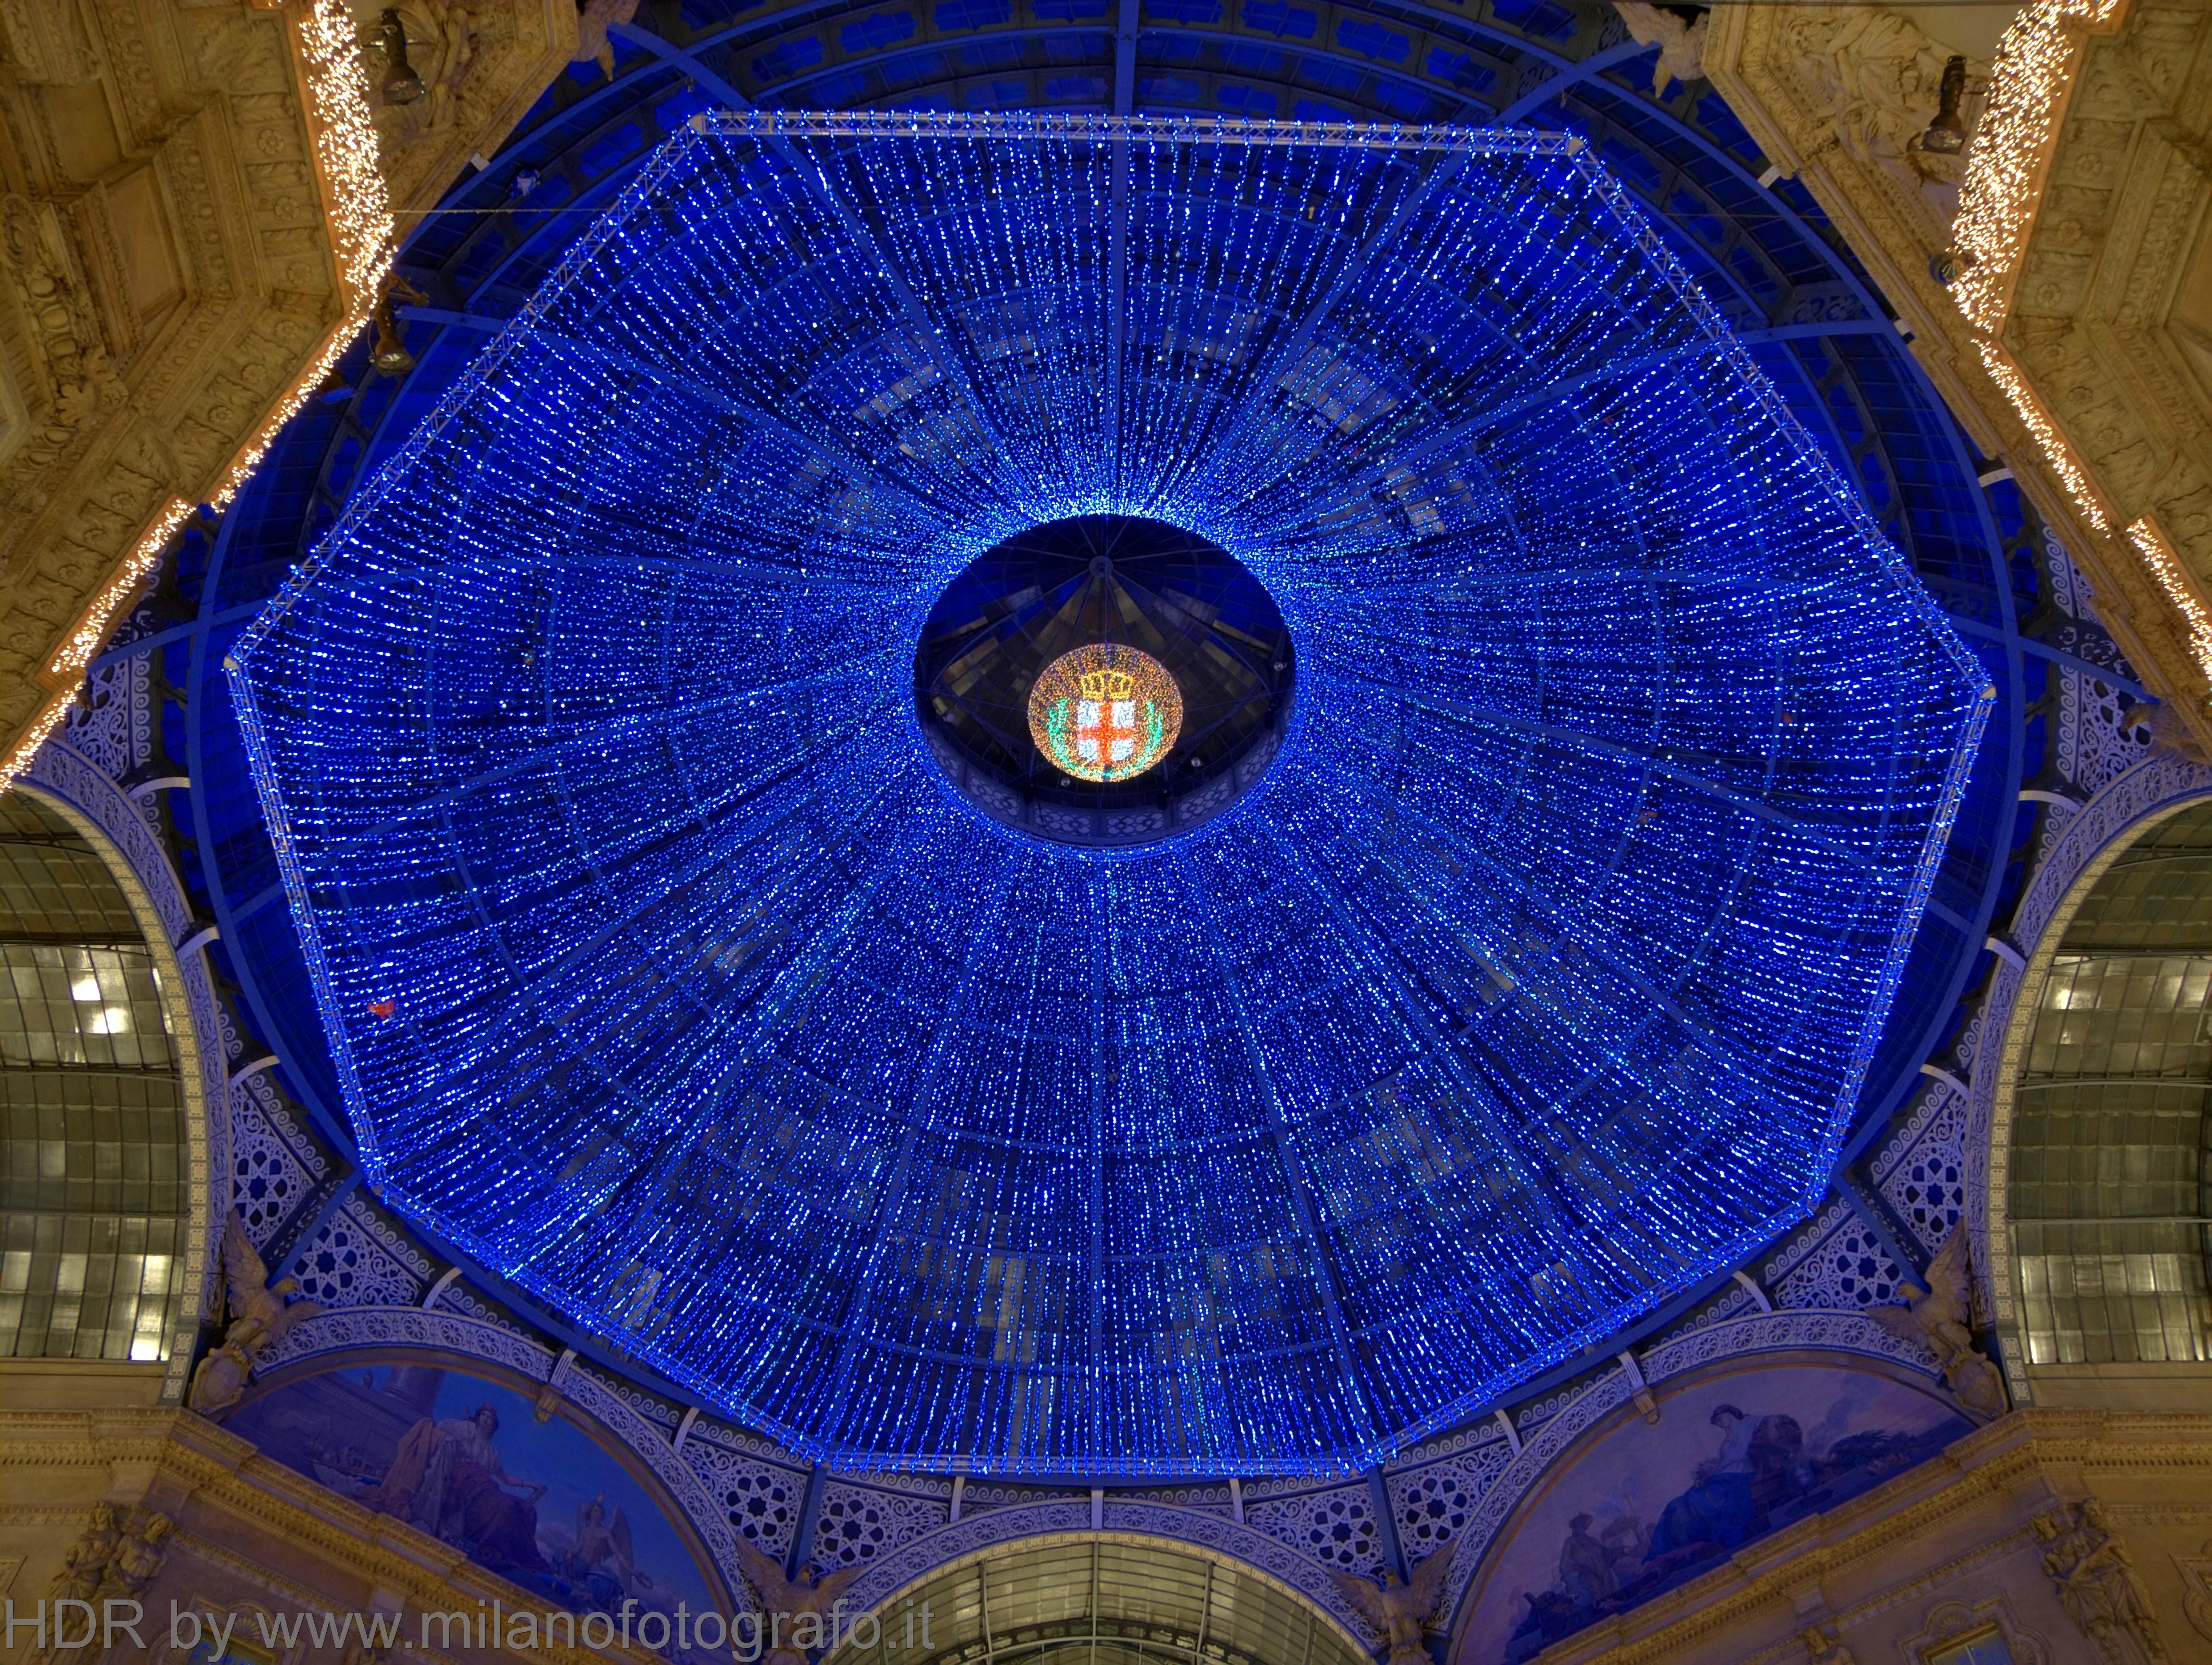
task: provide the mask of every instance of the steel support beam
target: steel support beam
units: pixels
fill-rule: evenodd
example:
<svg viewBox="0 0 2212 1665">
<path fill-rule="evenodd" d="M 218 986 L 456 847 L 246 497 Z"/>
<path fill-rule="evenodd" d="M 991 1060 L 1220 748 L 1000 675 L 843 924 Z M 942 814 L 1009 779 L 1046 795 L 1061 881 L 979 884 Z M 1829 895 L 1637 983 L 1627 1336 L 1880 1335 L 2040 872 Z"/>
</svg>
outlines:
<svg viewBox="0 0 2212 1665">
<path fill-rule="evenodd" d="M 1114 114 L 1126 118 L 1133 113 L 1136 76 L 1135 58 L 1139 27 L 1139 0 L 1116 0 L 1116 19 L 1112 88 Z"/>
<path fill-rule="evenodd" d="M 1616 65 L 1656 50 L 1656 46 L 1632 41 L 1620 43 L 1595 53 L 1569 68 L 1560 70 L 1541 83 L 1514 99 L 1490 118 L 1496 125 L 1516 124 L 1572 86 L 1586 82 Z"/>
</svg>

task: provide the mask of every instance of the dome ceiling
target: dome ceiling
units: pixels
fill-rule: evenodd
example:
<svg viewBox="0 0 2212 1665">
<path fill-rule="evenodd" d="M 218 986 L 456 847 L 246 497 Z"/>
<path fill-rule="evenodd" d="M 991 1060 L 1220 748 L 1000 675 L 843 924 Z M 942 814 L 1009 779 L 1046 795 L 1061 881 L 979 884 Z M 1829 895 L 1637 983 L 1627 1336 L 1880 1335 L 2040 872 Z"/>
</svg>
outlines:
<svg viewBox="0 0 2212 1665">
<path fill-rule="evenodd" d="M 1761 1244 L 1823 1190 L 1917 923 L 1991 692 L 1936 609 L 1707 301 L 1581 143 L 1552 136 L 797 118 L 702 119 L 666 147 L 376 479 L 233 655 L 241 714 L 364 1166 L 385 1197 L 513 1282 L 730 1414 L 823 1457 L 1063 1474 L 1260 1472 L 1360 1463 L 1462 1416 Z M 1266 779 L 1218 817 L 1137 851 L 1071 849 L 948 792 L 916 723 L 916 657 L 933 604 L 977 558 L 1029 530 L 1087 514 L 1151 518 L 1225 550 L 1279 606 L 1298 666 L 1296 714 Z"/>
</svg>

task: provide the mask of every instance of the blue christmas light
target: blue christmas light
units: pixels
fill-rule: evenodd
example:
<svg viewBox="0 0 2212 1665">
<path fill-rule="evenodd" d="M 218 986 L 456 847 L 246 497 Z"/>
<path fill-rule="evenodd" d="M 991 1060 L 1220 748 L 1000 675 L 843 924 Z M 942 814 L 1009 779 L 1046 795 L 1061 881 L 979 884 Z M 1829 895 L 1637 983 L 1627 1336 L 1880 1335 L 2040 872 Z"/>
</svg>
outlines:
<svg viewBox="0 0 2212 1665">
<path fill-rule="evenodd" d="M 386 1199 L 727 1413 L 836 1463 L 957 1462 L 1004 1472 L 1251 1474 L 1358 1465 L 1449 1421 L 1750 1250 L 1820 1193 L 1920 910 L 1990 690 L 1930 603 L 1648 225 L 1573 140 L 1512 132 L 842 114 L 705 120 L 670 143 L 344 517 L 234 655 L 242 725 L 369 1177 Z M 1052 846 L 953 794 L 922 748 L 911 683 L 920 622 L 963 566 L 1024 527 L 1104 513 L 1149 517 L 1212 539 L 1267 586 L 1297 644 L 1297 715 L 1267 777 L 1216 820 L 1133 851 Z"/>
</svg>

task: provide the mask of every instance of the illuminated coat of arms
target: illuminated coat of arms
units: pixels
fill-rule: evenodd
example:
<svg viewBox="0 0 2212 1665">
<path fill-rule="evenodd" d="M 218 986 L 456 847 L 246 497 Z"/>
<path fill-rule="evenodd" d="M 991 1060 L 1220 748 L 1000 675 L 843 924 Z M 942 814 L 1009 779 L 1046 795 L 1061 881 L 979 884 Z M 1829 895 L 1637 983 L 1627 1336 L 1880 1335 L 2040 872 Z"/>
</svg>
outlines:
<svg viewBox="0 0 2212 1665">
<path fill-rule="evenodd" d="M 1153 766 L 1172 748 L 1180 732 L 1184 711 L 1180 687 L 1164 665 L 1140 650 L 1115 644 L 1093 644 L 1066 653 L 1044 668 L 1030 692 L 1028 705 L 1029 728 L 1037 749 L 1063 772 L 1076 778 L 1108 784 L 1133 778 Z"/>
</svg>

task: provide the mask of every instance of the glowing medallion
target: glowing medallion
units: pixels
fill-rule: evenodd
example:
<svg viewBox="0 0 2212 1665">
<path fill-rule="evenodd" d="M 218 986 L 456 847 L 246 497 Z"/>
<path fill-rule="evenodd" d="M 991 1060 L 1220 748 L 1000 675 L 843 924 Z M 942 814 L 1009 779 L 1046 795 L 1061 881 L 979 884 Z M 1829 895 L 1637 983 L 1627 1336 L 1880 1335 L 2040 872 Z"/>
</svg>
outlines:
<svg viewBox="0 0 2212 1665">
<path fill-rule="evenodd" d="M 1114 644 L 1096 644 L 1073 650 L 1050 663 L 1037 677 L 1028 700 L 1029 729 L 1038 750 L 1067 775 L 1092 782 L 1126 781 L 1151 769 L 1173 746 L 1182 726 L 1184 706 L 1179 685 L 1161 662 L 1138 649 Z"/>
</svg>

